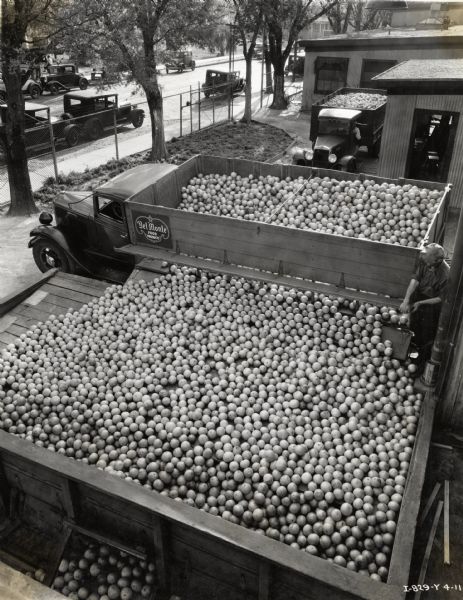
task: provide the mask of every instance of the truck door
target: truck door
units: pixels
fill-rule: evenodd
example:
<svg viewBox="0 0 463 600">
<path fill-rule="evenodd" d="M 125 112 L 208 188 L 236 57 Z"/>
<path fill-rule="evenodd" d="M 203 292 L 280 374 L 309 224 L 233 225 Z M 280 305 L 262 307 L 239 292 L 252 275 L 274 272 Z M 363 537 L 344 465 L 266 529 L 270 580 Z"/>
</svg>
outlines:
<svg viewBox="0 0 463 600">
<path fill-rule="evenodd" d="M 130 271 L 133 267 L 134 259 L 128 255 L 122 254 L 115 250 L 129 243 L 129 237 L 123 202 L 99 195 L 94 200 L 94 206 L 95 214 L 93 238 L 89 251 L 95 259 L 105 263 L 108 263 L 114 268 L 126 271 Z"/>
</svg>

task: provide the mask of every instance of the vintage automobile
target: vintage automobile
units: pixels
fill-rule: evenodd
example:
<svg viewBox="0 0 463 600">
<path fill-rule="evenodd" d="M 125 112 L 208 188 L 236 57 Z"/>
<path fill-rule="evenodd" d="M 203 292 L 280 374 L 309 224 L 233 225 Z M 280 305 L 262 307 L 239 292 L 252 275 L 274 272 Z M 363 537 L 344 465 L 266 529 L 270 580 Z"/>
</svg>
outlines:
<svg viewBox="0 0 463 600">
<path fill-rule="evenodd" d="M 21 65 L 21 79 L 22 91 L 24 95 L 29 95 L 31 99 L 35 99 L 39 97 L 42 92 L 42 88 L 41 83 L 34 78 L 35 76 L 34 70 L 26 65 Z M 6 87 L 0 72 L 0 100 L 6 100 Z"/>
<path fill-rule="evenodd" d="M 88 81 L 83 75 L 79 73 L 76 65 L 71 63 L 67 63 L 65 64 L 50 64 L 45 67 L 40 78 L 43 90 L 55 95 L 61 91 L 68 91 L 73 88 L 79 88 L 84 91 L 88 86 Z"/>
<path fill-rule="evenodd" d="M 206 72 L 206 79 L 202 87 L 205 97 L 208 98 L 213 95 L 220 95 L 231 96 L 241 93 L 245 88 L 245 83 L 244 79 L 240 77 L 239 71 L 228 72 L 209 69 Z"/>
<path fill-rule="evenodd" d="M 63 106 L 64 112 L 80 129 L 84 136 L 91 140 L 95 140 L 102 136 L 105 130 L 109 129 L 114 127 L 114 110 L 116 115 L 116 120 L 118 124 L 125 123 L 130 123 L 136 128 L 142 127 L 144 119 L 144 110 L 136 107 L 136 105 L 126 104 L 118 106 L 118 93 L 98 92 L 91 90 L 64 93 L 63 99 Z"/>
<path fill-rule="evenodd" d="M 42 213 L 39 217 L 40 225 L 31 231 L 29 245 L 32 249 L 34 259 L 40 271 L 44 272 L 52 268 L 57 268 L 65 272 L 86 274 L 112 281 L 120 281 L 129 275 L 135 264 L 133 256 L 116 251 L 130 242 L 125 207 L 130 200 L 150 187 L 160 178 L 177 168 L 174 164 L 162 163 L 146 163 L 133 168 L 115 177 L 92 192 L 63 192 L 54 202 L 56 225 L 52 226 L 53 216 L 49 213 Z"/>
<path fill-rule="evenodd" d="M 180 51 L 178 52 L 171 53 L 166 57 L 165 64 L 166 73 L 169 73 L 169 71 L 173 71 L 182 72 L 187 69 L 195 70 L 196 64 L 192 57 L 192 51 Z"/>
<path fill-rule="evenodd" d="M 64 142 L 70 147 L 77 145 L 80 139 L 80 134 L 79 127 L 67 118 L 59 118 L 50 116 L 50 107 L 37 103 L 25 102 L 25 141 L 28 152 L 35 152 L 43 150 L 49 150 L 52 142 L 51 131 L 53 134 L 53 140 L 56 144 Z M 3 102 L 0 106 L 0 157 L 3 157 L 5 140 L 5 127 L 7 116 L 7 106 Z"/>
<path fill-rule="evenodd" d="M 301 53 L 298 53 L 295 58 L 293 54 L 288 57 L 287 64 L 285 68 L 285 74 L 291 74 L 295 76 L 303 76 L 304 70 L 305 56 L 305 52 Z"/>
</svg>

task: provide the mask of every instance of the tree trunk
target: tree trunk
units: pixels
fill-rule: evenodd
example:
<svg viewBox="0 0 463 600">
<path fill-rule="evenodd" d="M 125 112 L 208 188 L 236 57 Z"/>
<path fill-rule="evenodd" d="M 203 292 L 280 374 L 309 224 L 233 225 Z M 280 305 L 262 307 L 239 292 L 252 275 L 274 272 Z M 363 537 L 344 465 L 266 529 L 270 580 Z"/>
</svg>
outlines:
<svg viewBox="0 0 463 600">
<path fill-rule="evenodd" d="M 13 49 L 9 52 L 4 54 L 2 64 L 3 79 L 6 87 L 7 113 L 7 121 L 1 136 L 0 142 L 4 148 L 9 183 L 11 204 L 8 212 L 9 216 L 23 216 L 32 214 L 37 212 L 37 208 L 34 202 L 28 167 L 28 163 L 25 138 L 24 100 L 21 88 L 20 61 L 18 53 Z"/>
<path fill-rule="evenodd" d="M 155 85 L 152 83 L 149 90 L 145 90 L 150 114 L 152 137 L 152 146 L 151 157 L 153 161 L 158 161 L 167 158 L 168 154 L 165 142 L 163 116 L 163 102 L 160 88 L 156 81 Z"/>
<path fill-rule="evenodd" d="M 243 122 L 250 123 L 252 119 L 252 105 L 251 107 L 252 99 L 252 57 L 248 55 L 245 59 L 246 65 L 246 78 L 245 99 L 245 103 L 244 114 L 241 120 Z"/>
<path fill-rule="evenodd" d="M 270 108 L 275 109 L 283 109 L 287 108 L 288 103 L 285 97 L 284 90 L 284 71 L 281 65 L 275 66 L 274 64 L 274 90 L 273 101 Z"/>
</svg>

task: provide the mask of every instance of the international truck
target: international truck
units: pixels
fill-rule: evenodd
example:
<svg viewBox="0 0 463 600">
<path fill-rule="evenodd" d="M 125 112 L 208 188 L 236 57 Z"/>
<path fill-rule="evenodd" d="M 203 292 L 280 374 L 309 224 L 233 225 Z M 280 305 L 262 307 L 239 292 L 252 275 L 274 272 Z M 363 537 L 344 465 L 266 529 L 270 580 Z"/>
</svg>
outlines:
<svg viewBox="0 0 463 600">
<path fill-rule="evenodd" d="M 357 172 L 357 157 L 361 147 L 366 147 L 370 156 L 377 157 L 379 153 L 386 108 L 387 95 L 384 90 L 361 88 L 349 88 L 345 87 L 336 91 L 312 105 L 311 118 L 310 139 L 312 143 L 312 148 L 295 148 L 293 152 L 293 164 L 335 169 L 351 172 Z"/>
</svg>

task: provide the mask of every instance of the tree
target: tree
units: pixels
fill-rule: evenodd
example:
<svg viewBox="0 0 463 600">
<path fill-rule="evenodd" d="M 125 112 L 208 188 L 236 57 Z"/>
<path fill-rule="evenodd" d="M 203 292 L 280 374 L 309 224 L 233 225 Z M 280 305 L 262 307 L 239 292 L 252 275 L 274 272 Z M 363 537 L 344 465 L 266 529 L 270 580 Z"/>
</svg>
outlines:
<svg viewBox="0 0 463 600">
<path fill-rule="evenodd" d="M 6 122 L 0 141 L 4 148 L 8 175 L 11 201 L 8 215 L 26 215 L 37 211 L 33 198 L 28 166 L 25 138 L 24 98 L 21 89 L 21 63 L 27 55 L 24 49 L 25 43 L 44 42 L 56 31 L 63 27 L 79 27 L 80 20 L 72 19 L 63 25 L 58 16 L 61 0 L 3 0 L 1 10 L 1 69 L 6 91 Z M 86 14 L 79 10 L 80 15 Z"/>
<path fill-rule="evenodd" d="M 252 117 L 252 61 L 258 35 L 262 27 L 263 21 L 263 4 L 262 0 L 232 0 L 233 7 L 235 12 L 235 28 L 242 44 L 246 68 L 245 78 L 246 82 L 245 93 L 245 107 L 242 121 L 249 123 Z"/>
<path fill-rule="evenodd" d="M 390 11 L 380 9 L 368 8 L 366 0 L 344 0 L 346 1 L 336 3 L 331 9 L 327 11 L 327 16 L 331 27 L 334 33 L 339 34 L 346 33 L 350 30 L 359 31 L 377 28 L 390 20 Z"/>
<path fill-rule="evenodd" d="M 265 25 L 268 33 L 269 53 L 274 72 L 274 94 L 271 108 L 282 109 L 288 105 L 284 95 L 284 67 L 300 31 L 324 14 L 337 4 L 338 0 L 327 0 L 323 3 L 318 0 L 263 0 Z M 288 34 L 285 47 L 283 40 L 284 33 Z"/>
<path fill-rule="evenodd" d="M 162 46 L 170 48 L 181 47 L 188 42 L 204 41 L 200 31 L 210 23 L 215 7 L 213 0 L 191 0 L 187 3 L 182 0 L 102 0 L 99 4 L 100 15 L 98 21 L 100 32 L 100 44 L 117 49 L 120 61 L 130 72 L 132 79 L 140 85 L 146 95 L 152 130 L 152 160 L 161 160 L 167 156 L 164 135 L 162 94 L 158 79 L 157 68 L 163 53 Z"/>
</svg>

